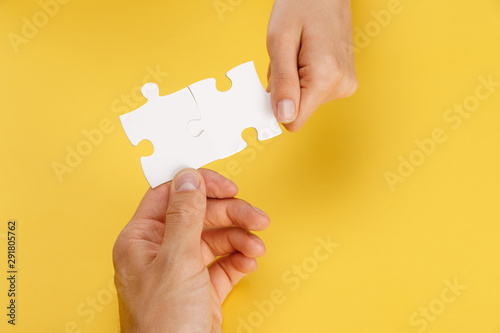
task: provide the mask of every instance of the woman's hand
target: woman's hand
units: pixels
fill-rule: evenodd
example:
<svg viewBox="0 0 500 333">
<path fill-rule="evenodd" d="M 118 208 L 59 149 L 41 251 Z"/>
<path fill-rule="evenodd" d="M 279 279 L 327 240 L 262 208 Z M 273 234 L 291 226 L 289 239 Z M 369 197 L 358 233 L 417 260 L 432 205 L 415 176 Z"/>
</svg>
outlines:
<svg viewBox="0 0 500 333">
<path fill-rule="evenodd" d="M 269 84 L 268 90 L 271 94 L 274 112 L 279 122 L 283 123 L 288 130 L 293 132 L 298 131 L 321 104 L 337 99 L 347 97 L 353 94 L 357 88 L 357 80 L 355 72 L 352 42 L 352 29 L 350 0 L 275 0 L 268 27 L 267 44 L 270 60 L 268 75 Z"/>
</svg>

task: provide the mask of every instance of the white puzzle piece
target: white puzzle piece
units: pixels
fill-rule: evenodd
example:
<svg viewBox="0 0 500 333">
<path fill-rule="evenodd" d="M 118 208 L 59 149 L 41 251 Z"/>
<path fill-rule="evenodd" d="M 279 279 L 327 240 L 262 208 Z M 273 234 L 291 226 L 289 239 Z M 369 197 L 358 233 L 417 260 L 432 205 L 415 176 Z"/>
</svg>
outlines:
<svg viewBox="0 0 500 333">
<path fill-rule="evenodd" d="M 227 76 L 232 82 L 231 90 L 222 93 L 216 89 L 215 79 L 206 79 L 167 96 L 160 96 L 157 84 L 148 83 L 143 86 L 141 91 L 148 101 L 145 105 L 119 117 L 129 141 L 135 146 L 143 140 L 148 140 L 153 144 L 154 152 L 151 156 L 141 157 L 141 165 L 147 180 L 153 188 L 172 179 L 177 172 L 186 167 L 197 168 L 216 160 L 235 154 L 246 147 L 246 143 L 241 136 L 242 130 L 252 126 L 258 131 L 258 140 L 265 140 L 280 134 L 281 130 L 273 113 L 270 96 L 263 88 L 257 75 L 253 62 L 248 62 L 228 71 Z"/>
<path fill-rule="evenodd" d="M 264 90 L 256 72 L 253 62 L 247 62 L 231 70 L 226 74 L 233 84 L 228 92 L 220 92 L 216 87 L 216 80 L 212 78 L 197 82 L 188 87 L 193 94 L 201 115 L 201 120 L 194 120 L 189 123 L 190 133 L 200 132 L 200 128 L 209 132 L 211 137 L 216 141 L 223 158 L 230 156 L 246 148 L 246 142 L 242 139 L 241 134 L 244 129 L 251 127 L 255 128 L 258 134 L 257 138 L 261 141 L 281 134 L 281 130 L 277 122 L 273 112 L 270 95 Z"/>
<path fill-rule="evenodd" d="M 151 156 L 141 157 L 141 165 L 147 181 L 153 188 L 172 179 L 177 172 L 187 167 L 198 168 L 219 158 L 220 154 L 215 143 L 209 137 L 209 133 L 202 133 L 197 137 L 191 136 L 187 130 L 187 123 L 194 118 L 199 118 L 199 113 L 190 91 L 186 88 L 167 96 L 159 96 L 159 90 L 157 85 L 153 83 L 147 83 L 142 88 L 142 93 L 148 102 L 139 108 L 120 117 L 121 124 L 130 142 L 135 146 L 143 140 L 149 140 L 154 148 L 154 152 Z"/>
</svg>

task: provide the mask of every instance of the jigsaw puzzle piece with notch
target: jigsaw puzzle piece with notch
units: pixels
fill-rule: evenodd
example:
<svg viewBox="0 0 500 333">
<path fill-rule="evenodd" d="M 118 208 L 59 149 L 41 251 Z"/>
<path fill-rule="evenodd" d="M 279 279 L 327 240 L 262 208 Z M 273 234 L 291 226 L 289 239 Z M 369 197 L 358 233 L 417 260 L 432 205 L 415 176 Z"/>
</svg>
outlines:
<svg viewBox="0 0 500 333">
<path fill-rule="evenodd" d="M 135 146 L 144 140 L 149 140 L 154 148 L 153 154 L 140 159 L 142 168 L 145 176 L 152 188 L 173 179 L 176 173 L 186 167 L 197 168 L 220 158 L 220 153 L 215 142 L 211 138 L 209 132 L 204 132 L 195 137 L 189 134 L 187 127 L 188 121 L 200 118 L 199 111 L 191 93 L 187 87 L 167 96 L 159 96 L 159 87 L 153 83 L 146 83 L 141 90 L 143 96 L 148 100 L 146 104 L 131 112 L 120 116 L 120 121 L 128 139 Z"/>
<path fill-rule="evenodd" d="M 282 133 L 272 109 L 270 94 L 265 91 L 258 77 L 253 61 L 235 67 L 225 75 L 232 81 L 231 89 L 226 92 L 220 92 L 216 87 L 216 80 L 212 78 L 203 80 L 188 86 L 193 95 L 201 115 L 201 119 L 190 121 L 188 125 L 191 135 L 202 135 L 208 132 L 219 148 L 221 154 L 220 158 L 224 158 L 243 150 L 247 145 L 241 136 L 244 129 L 252 127 L 257 130 L 257 139 L 260 141 L 269 139 Z"/>
</svg>

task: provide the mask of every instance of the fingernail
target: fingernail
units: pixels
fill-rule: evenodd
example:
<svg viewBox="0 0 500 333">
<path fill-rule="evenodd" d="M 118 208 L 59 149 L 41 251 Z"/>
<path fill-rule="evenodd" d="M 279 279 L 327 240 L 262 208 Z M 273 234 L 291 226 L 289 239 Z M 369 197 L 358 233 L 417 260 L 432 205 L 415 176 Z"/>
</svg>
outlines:
<svg viewBox="0 0 500 333">
<path fill-rule="evenodd" d="M 200 185 L 200 182 L 197 174 L 193 171 L 189 170 L 182 173 L 176 178 L 174 182 L 176 191 L 178 192 L 185 191 L 189 191 L 198 189 Z"/>
<path fill-rule="evenodd" d="M 252 238 L 252 239 L 257 241 L 263 245 L 265 245 L 263 241 L 257 236 L 251 233 L 248 233 L 249 237 Z"/>
<path fill-rule="evenodd" d="M 255 210 L 259 213 L 267 217 L 269 216 L 265 213 L 265 212 L 254 206 L 252 206 L 254 210 Z"/>
<path fill-rule="evenodd" d="M 295 104 L 292 100 L 286 99 L 282 100 L 278 103 L 278 121 L 282 123 L 289 123 L 295 120 L 296 116 L 296 111 Z"/>
</svg>

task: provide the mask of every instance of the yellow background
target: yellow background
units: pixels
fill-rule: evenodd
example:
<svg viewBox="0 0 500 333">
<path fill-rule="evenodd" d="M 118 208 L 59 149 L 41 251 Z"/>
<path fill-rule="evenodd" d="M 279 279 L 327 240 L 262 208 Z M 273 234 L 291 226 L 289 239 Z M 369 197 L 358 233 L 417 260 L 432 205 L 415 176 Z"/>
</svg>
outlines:
<svg viewBox="0 0 500 333">
<path fill-rule="evenodd" d="M 269 213 L 273 225 L 260 234 L 267 244 L 267 255 L 259 261 L 259 270 L 242 281 L 224 303 L 224 332 L 236 332 L 242 321 L 255 325 L 248 332 L 416 332 L 424 326 L 409 321 L 421 307 L 438 306 L 446 280 L 467 286 L 421 332 L 500 332 L 500 130 L 500 87 L 455 130 L 443 118 L 446 110 L 475 93 L 479 75 L 500 81 L 500 2 L 496 0 L 446 2 L 401 0 L 402 10 L 377 31 L 373 12 L 388 8 L 389 0 L 354 1 L 353 5 L 354 26 L 362 31 L 371 26 L 369 43 L 358 43 L 356 58 L 359 89 L 352 98 L 323 105 L 298 134 L 286 133 L 255 148 L 255 131 L 244 131 L 253 152 L 245 152 L 208 166 L 229 176 L 240 186 L 240 196 Z M 5 235 L 8 219 L 18 220 L 18 325 L 12 327 L 6 323 L 7 285 L 4 277 L 0 283 L 1 332 L 63 332 L 72 325 L 82 332 L 118 332 L 117 299 L 109 300 L 112 273 L 111 250 L 116 236 L 131 216 L 147 187 L 138 159 L 153 152 L 149 142 L 132 147 L 119 126 L 118 116 L 133 109 L 125 107 L 120 98 L 141 86 L 149 68 L 169 73 L 158 82 L 161 94 L 168 94 L 206 77 L 216 77 L 220 90 L 230 89 L 227 70 L 252 59 L 264 84 L 268 60 L 265 45 L 266 28 L 272 2 L 261 0 L 232 1 L 233 10 L 219 17 L 211 1 L 73 1 L 60 6 L 58 13 L 15 52 L 7 34 L 21 34 L 24 16 L 30 21 L 42 9 L 36 0 L 0 1 L 0 209 L 1 275 L 6 271 Z M 392 192 L 384 173 L 397 172 L 400 154 L 406 158 L 418 148 L 413 141 L 428 139 L 435 128 L 442 128 L 448 139 Z M 64 163 L 67 145 L 74 149 L 86 138 L 81 131 L 94 129 L 107 118 L 115 128 L 59 182 L 52 163 Z M 319 238 L 335 241 L 340 246 L 315 268 L 313 257 Z M 292 265 L 313 264 L 295 291 L 288 279 Z M 266 303 L 275 289 L 284 293 L 285 301 L 259 314 L 255 303 Z M 87 302 L 97 297 L 105 302 L 92 309 Z"/>
</svg>

